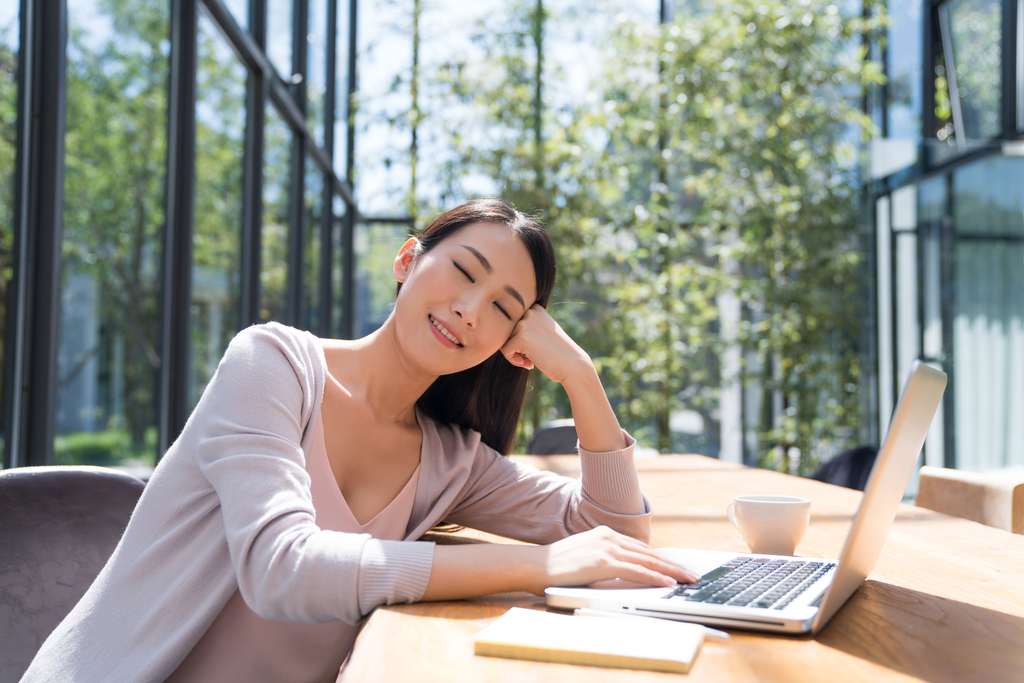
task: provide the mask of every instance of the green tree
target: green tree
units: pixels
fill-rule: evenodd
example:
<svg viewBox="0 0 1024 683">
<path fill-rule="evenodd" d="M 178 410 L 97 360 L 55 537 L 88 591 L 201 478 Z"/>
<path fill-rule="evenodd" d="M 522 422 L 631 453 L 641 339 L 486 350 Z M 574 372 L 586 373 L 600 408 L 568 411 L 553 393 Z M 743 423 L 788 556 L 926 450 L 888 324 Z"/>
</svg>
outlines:
<svg viewBox="0 0 1024 683">
<path fill-rule="evenodd" d="M 743 305 L 743 319 L 735 342 L 748 352 L 744 373 L 764 395 L 762 405 L 768 408 L 779 394 L 784 407 L 780 414 L 764 410 L 761 427 L 766 445 L 798 446 L 806 455 L 836 434 L 849 433 L 859 420 L 855 389 L 859 370 L 853 346 L 859 322 L 855 276 L 859 258 L 856 231 L 858 188 L 855 159 L 857 136 L 871 124 L 859 107 L 860 93 L 881 79 L 877 66 L 865 61 L 860 39 L 877 31 L 882 19 L 844 16 L 837 6 L 823 1 L 740 3 L 712 0 L 700 12 L 665 28 L 623 21 L 616 29 L 619 77 L 606 100 L 610 146 L 609 165 L 630 182 L 620 184 L 619 229 L 626 228 L 638 246 L 625 254 L 629 278 L 618 288 L 620 307 L 643 322 L 623 339 L 622 350 L 639 337 L 642 355 L 635 361 L 657 368 L 643 379 L 631 407 L 656 414 L 658 447 L 665 449 L 665 408 L 678 404 L 708 414 L 716 407 L 722 354 L 720 293 L 733 292 Z"/>
<path fill-rule="evenodd" d="M 159 362 L 157 324 L 159 233 L 163 221 L 168 57 L 168 24 L 166 4 L 155 0 L 105 0 L 99 8 L 110 20 L 114 36 L 97 48 L 92 45 L 93 37 L 74 27 L 69 31 L 65 152 L 64 254 L 63 285 L 66 289 L 75 273 L 92 279 L 99 292 L 100 341 L 93 348 L 84 348 L 60 371 L 59 390 L 69 385 L 95 356 L 111 373 L 123 372 L 122 414 L 97 415 L 109 419 L 109 426 L 128 429 L 133 453 L 144 449 L 146 429 L 155 422 L 154 387 Z M 112 349 L 123 348 L 123 361 Z"/>
</svg>

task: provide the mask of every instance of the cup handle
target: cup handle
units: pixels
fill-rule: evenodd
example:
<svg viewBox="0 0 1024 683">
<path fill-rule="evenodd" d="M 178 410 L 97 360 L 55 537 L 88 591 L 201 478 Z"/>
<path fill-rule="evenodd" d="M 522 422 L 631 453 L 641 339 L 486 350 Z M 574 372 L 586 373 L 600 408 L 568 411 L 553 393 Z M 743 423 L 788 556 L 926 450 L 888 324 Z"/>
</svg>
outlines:
<svg viewBox="0 0 1024 683">
<path fill-rule="evenodd" d="M 738 525 L 735 516 L 734 512 L 734 508 L 735 502 L 730 502 L 727 507 L 727 515 L 730 521 L 733 523 L 734 527 L 738 528 Z"/>
</svg>

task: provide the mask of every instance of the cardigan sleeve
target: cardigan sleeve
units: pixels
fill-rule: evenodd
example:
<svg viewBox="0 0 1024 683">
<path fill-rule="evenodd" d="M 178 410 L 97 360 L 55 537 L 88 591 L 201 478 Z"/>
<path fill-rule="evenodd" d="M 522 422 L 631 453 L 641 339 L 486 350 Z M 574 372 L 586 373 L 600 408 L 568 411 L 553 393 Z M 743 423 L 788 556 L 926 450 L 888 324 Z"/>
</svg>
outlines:
<svg viewBox="0 0 1024 683">
<path fill-rule="evenodd" d="M 633 458 L 635 440 L 623 430 L 627 446 L 622 450 L 611 452 L 591 452 L 579 447 L 582 471 L 581 479 L 573 479 L 537 469 L 506 457 L 482 443 L 477 443 L 469 477 L 460 501 L 446 517 L 446 521 L 529 542 L 548 543 L 602 525 L 646 542 L 650 536 L 651 505 L 641 493 Z"/>
<path fill-rule="evenodd" d="M 368 535 L 321 530 L 317 527 L 302 443 L 313 411 L 318 409 L 324 380 L 315 374 L 322 364 L 313 338 L 267 324 L 242 331 L 232 342 L 185 430 L 195 430 L 199 469 L 217 493 L 232 564 L 242 596 L 251 609 L 264 618 L 288 621 L 320 622 L 338 620 L 353 624 L 379 604 L 419 600 L 426 588 L 432 562 L 433 544 L 374 540 Z"/>
</svg>

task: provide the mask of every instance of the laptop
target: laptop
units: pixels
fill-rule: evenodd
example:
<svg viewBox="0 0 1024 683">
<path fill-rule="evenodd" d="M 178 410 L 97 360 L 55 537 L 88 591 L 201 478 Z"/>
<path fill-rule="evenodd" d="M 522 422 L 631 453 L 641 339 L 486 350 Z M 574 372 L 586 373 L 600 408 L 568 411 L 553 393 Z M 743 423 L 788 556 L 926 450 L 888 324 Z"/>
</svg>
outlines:
<svg viewBox="0 0 1024 683">
<path fill-rule="evenodd" d="M 547 605 L 560 609 L 591 608 L 639 616 L 650 616 L 733 628 L 780 633 L 818 633 L 873 570 L 913 471 L 946 384 L 946 374 L 918 361 L 914 365 L 890 422 L 890 429 L 879 452 L 839 560 L 678 549 L 658 549 L 659 554 L 700 574 L 700 581 L 671 588 L 623 588 L 613 589 L 552 587 L 546 590 Z"/>
</svg>

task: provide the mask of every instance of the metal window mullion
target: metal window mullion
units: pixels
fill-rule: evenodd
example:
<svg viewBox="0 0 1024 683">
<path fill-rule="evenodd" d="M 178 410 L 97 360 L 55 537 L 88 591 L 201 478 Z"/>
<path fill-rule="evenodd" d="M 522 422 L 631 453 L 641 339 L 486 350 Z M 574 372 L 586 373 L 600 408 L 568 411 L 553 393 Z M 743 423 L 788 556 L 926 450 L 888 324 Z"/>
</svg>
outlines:
<svg viewBox="0 0 1024 683">
<path fill-rule="evenodd" d="M 263 159 L 265 151 L 265 110 L 267 99 L 267 75 L 263 70 L 247 67 L 245 154 L 244 161 L 241 256 L 240 329 L 260 322 L 262 239 L 263 184 Z M 250 32 L 255 43 L 261 47 L 265 46 L 267 9 L 265 0 L 250 0 L 248 22 Z"/>
<path fill-rule="evenodd" d="M 956 374 L 953 322 L 956 310 L 955 291 L 957 284 L 955 276 L 955 226 L 953 222 L 954 196 L 953 173 L 946 173 L 946 191 L 945 214 L 941 220 L 940 247 L 940 276 L 942 284 L 940 303 L 944 371 L 947 375 L 947 386 L 943 396 L 944 414 L 944 466 L 948 468 L 956 468 L 956 443 L 955 439 L 956 421 Z"/>
<path fill-rule="evenodd" d="M 1001 68 L 1000 79 L 1000 99 L 999 104 L 1001 129 L 1000 138 L 1014 138 L 1017 129 L 1016 122 L 1016 70 L 1015 66 L 1017 35 L 1016 29 L 1017 21 L 1017 8 L 1019 0 L 1003 0 L 1001 4 L 1000 47 L 1001 56 L 1000 63 Z"/>
<path fill-rule="evenodd" d="M 1005 54 L 1013 56 L 1009 71 L 1012 77 L 1009 81 L 1014 89 L 1013 96 L 1008 98 L 1013 104 L 1014 115 L 1011 119 L 1016 127 L 1015 133 L 1024 132 L 1024 0 L 1010 1 L 1012 21 L 1006 24 L 1014 28 L 1006 32 L 1012 35 L 1011 45 L 1012 49 Z"/>
<path fill-rule="evenodd" d="M 160 347 L 161 357 L 158 408 L 159 412 L 158 456 L 162 456 L 181 430 L 188 416 L 188 387 L 191 320 L 190 316 L 195 174 L 195 129 L 198 9 L 199 0 L 171 0 L 171 49 L 168 109 L 166 220 L 163 230 L 163 250 L 161 262 L 161 312 Z"/>
<path fill-rule="evenodd" d="M 956 77 L 956 67 L 952 47 L 949 26 L 947 6 L 944 4 L 938 7 L 939 24 L 945 64 L 945 68 L 957 146 L 962 150 L 966 143 L 966 138 Z"/>
<path fill-rule="evenodd" d="M 357 337 L 355 310 L 355 296 L 356 284 L 354 242 L 354 233 L 358 218 L 358 210 L 354 198 L 353 176 L 355 139 L 354 112 L 354 105 L 357 88 L 357 34 L 358 0 L 349 0 L 348 73 L 345 114 L 346 118 L 346 145 L 345 178 L 341 188 L 349 190 L 349 205 L 343 225 L 340 248 L 342 249 L 342 319 L 341 326 L 343 335 L 349 338 Z"/>
<path fill-rule="evenodd" d="M 7 431 L 4 460 L 9 466 L 54 464 L 53 448 L 59 318 L 63 208 L 67 8 L 64 2 L 52 6 L 44 0 L 27 0 L 22 3 L 19 79 L 18 161 L 16 188 L 14 251 L 16 258 L 7 340 L 4 426 Z"/>
<path fill-rule="evenodd" d="M 265 143 L 265 114 L 266 96 L 265 79 L 262 73 L 249 71 L 247 79 L 246 128 L 245 137 L 241 255 L 240 327 L 245 328 L 260 321 L 259 309 L 261 289 L 261 252 L 263 193 L 263 162 Z"/>
<path fill-rule="evenodd" d="M 323 115 L 324 127 L 324 151 L 331 161 L 332 173 L 323 175 L 320 224 L 321 238 L 320 269 L 319 326 L 318 335 L 324 337 L 332 337 L 331 321 L 334 298 L 333 285 L 333 258 L 337 247 L 335 243 L 333 225 L 334 220 L 333 209 L 334 183 L 330 180 L 333 172 L 336 83 L 337 0 L 327 0 L 325 74 L 326 84 Z"/>
<path fill-rule="evenodd" d="M 286 324 L 299 328 L 303 327 L 301 299 L 304 269 L 303 249 L 304 243 L 303 217 L 304 217 L 305 136 L 293 130 L 292 137 L 290 172 L 288 245 L 287 256 L 287 288 L 285 314 Z"/>
</svg>

